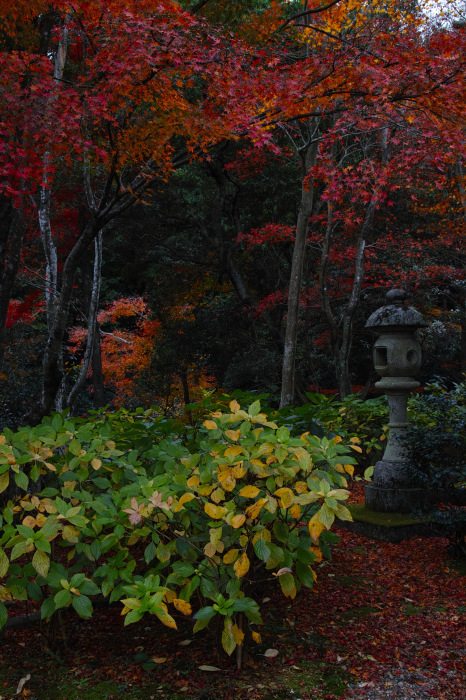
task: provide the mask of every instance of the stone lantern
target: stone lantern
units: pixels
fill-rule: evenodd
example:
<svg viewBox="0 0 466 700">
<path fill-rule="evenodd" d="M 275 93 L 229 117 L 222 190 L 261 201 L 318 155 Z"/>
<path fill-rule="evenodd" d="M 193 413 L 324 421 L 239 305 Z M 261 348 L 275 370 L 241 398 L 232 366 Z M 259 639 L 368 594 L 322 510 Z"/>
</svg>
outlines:
<svg viewBox="0 0 466 700">
<path fill-rule="evenodd" d="M 404 304 L 407 295 L 404 290 L 395 289 L 388 292 L 386 296 L 388 304 L 380 308 L 371 315 L 366 324 L 367 328 L 378 334 L 373 349 L 373 360 L 375 368 L 381 379 L 375 385 L 378 390 L 385 391 L 389 405 L 389 432 L 387 444 L 382 460 L 376 463 L 372 483 L 365 487 L 365 502 L 368 509 L 380 512 L 394 512 L 407 513 L 426 504 L 428 495 L 425 490 L 417 486 L 407 475 L 404 468 L 405 460 L 405 451 L 401 440 L 408 424 L 407 415 L 407 402 L 409 393 L 421 385 L 414 378 L 419 372 L 421 364 L 421 346 L 415 337 L 416 329 L 427 325 L 422 315 L 413 308 Z"/>
</svg>

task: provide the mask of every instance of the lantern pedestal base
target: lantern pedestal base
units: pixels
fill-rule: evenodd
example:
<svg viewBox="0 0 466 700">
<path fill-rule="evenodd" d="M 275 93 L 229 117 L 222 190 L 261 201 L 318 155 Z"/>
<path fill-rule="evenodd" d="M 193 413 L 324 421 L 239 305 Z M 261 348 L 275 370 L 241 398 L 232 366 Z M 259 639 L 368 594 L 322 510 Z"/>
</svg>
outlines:
<svg viewBox="0 0 466 700">
<path fill-rule="evenodd" d="M 430 498 L 429 494 L 425 489 L 417 488 L 396 487 L 392 486 L 388 488 L 379 486 L 375 484 L 368 484 L 365 488 L 365 503 L 367 508 L 372 511 L 390 513 L 409 513 L 424 508 L 430 504 Z"/>
</svg>

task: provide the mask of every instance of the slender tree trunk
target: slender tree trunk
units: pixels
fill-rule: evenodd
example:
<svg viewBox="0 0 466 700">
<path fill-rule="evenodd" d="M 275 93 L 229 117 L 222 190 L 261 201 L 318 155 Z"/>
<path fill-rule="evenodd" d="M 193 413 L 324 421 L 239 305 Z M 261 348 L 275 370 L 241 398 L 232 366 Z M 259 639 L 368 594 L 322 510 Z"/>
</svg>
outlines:
<svg viewBox="0 0 466 700">
<path fill-rule="evenodd" d="M 67 398 L 66 405 L 72 409 L 76 399 L 84 384 L 95 349 L 95 336 L 97 331 L 100 333 L 97 322 L 97 315 L 100 297 L 101 276 L 102 254 L 102 233 L 100 230 L 94 241 L 95 250 L 94 257 L 93 279 L 88 312 L 88 329 L 85 352 L 79 375 L 74 385 Z"/>
<path fill-rule="evenodd" d="M 303 178 L 300 207 L 296 227 L 296 235 L 293 253 L 290 280 L 288 294 L 288 304 L 282 368 L 282 379 L 280 407 L 292 404 L 295 398 L 295 367 L 300 300 L 304 259 L 309 227 L 309 218 L 312 212 L 314 190 L 312 184 L 304 180 L 310 168 L 315 165 L 318 152 L 318 139 L 319 119 L 314 119 L 312 123 L 312 129 L 310 138 L 305 150 L 301 153 Z"/>
<path fill-rule="evenodd" d="M 50 214 L 51 208 L 51 192 L 49 180 L 50 154 L 45 152 L 43 163 L 43 184 L 39 191 L 38 218 L 42 241 L 46 262 L 46 287 L 45 291 L 47 324 L 50 333 L 54 327 L 57 312 L 58 292 L 58 255 L 52 231 Z M 57 83 L 62 80 L 63 76 L 66 58 L 68 33 L 65 19 L 62 27 L 54 62 L 54 79 Z M 63 353 L 61 350 L 57 365 L 60 378 L 60 385 L 55 397 L 54 406 L 55 410 L 60 411 L 64 408 L 66 386 L 64 368 Z M 55 90 L 50 98 L 51 104 L 56 96 Z"/>
</svg>

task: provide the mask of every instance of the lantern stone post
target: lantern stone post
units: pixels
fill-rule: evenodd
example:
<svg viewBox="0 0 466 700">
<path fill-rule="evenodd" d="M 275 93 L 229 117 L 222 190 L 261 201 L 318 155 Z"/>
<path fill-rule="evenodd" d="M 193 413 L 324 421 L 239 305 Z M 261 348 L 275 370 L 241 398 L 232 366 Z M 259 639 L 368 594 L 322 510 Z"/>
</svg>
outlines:
<svg viewBox="0 0 466 700">
<path fill-rule="evenodd" d="M 407 412 L 407 402 L 409 393 L 421 385 L 414 378 L 419 372 L 421 364 L 421 347 L 415 336 L 416 329 L 427 325 L 422 315 L 412 307 L 405 305 L 406 291 L 399 289 L 393 289 L 386 294 L 387 304 L 370 315 L 365 327 L 378 334 L 373 349 L 373 357 L 374 367 L 382 379 L 375 384 L 375 388 L 387 394 L 389 409 L 389 433 L 386 447 L 382 460 L 375 464 L 372 483 L 365 487 L 365 504 L 368 509 L 377 512 L 392 512 L 407 513 L 428 503 L 428 495 L 425 489 L 421 488 L 407 474 L 405 468 L 406 457 L 402 439 L 408 425 Z"/>
</svg>

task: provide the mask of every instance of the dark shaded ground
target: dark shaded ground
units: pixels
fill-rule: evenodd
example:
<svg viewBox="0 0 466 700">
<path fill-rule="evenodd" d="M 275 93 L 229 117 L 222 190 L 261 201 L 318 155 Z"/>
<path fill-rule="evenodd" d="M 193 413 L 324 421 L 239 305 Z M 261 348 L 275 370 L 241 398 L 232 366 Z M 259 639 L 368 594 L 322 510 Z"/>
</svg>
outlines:
<svg viewBox="0 0 466 700">
<path fill-rule="evenodd" d="M 157 620 L 148 618 L 138 625 L 124 628 L 119 605 L 100 609 L 91 621 L 80 620 L 67 610 L 64 621 L 69 638 L 66 649 L 59 634 L 55 653 L 44 649 L 44 631 L 38 624 L 21 630 L 8 630 L 0 643 L 0 695 L 3 700 L 18 697 L 41 700 L 82 700 L 106 698 L 160 698 L 201 700 L 261 698 L 290 698 L 305 700 L 344 698 L 435 698 L 439 700 L 464 697 L 466 612 L 465 579 L 459 564 L 448 558 L 447 541 L 440 538 L 417 538 L 397 544 L 374 541 L 340 529 L 340 542 L 334 549 L 334 561 L 319 565 L 316 590 L 302 592 L 295 601 L 286 600 L 276 588 L 264 593 L 262 643 L 253 647 L 241 673 L 235 670 L 235 660 L 217 654 L 214 640 L 208 635 L 192 637 L 190 624 L 180 616 L 178 633 L 163 627 Z M 155 669 L 147 673 L 139 660 L 144 653 L 155 660 Z M 279 652 L 275 658 L 266 658 L 263 653 L 271 647 Z M 17 696 L 18 682 L 30 675 Z M 202 665 L 215 666 L 218 670 L 200 670 Z"/>
</svg>

